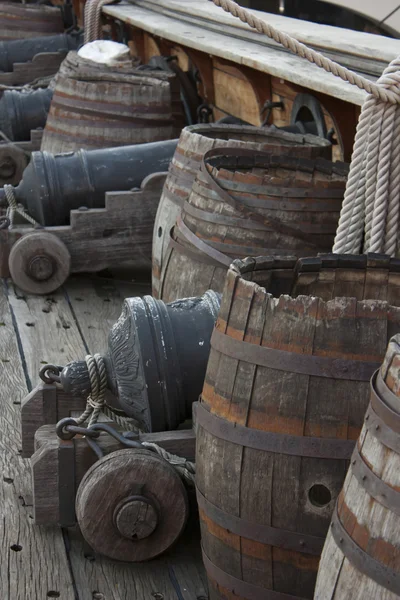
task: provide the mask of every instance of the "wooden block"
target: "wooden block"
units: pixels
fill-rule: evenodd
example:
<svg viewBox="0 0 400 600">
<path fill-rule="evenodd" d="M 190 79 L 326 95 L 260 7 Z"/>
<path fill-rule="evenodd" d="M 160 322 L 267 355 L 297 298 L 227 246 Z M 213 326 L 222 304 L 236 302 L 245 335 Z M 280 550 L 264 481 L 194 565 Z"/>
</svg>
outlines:
<svg viewBox="0 0 400 600">
<path fill-rule="evenodd" d="M 35 434 L 35 451 L 31 459 L 31 463 L 34 503 L 34 515 L 35 523 L 41 525 L 56 525 L 69 526 L 73 524 L 70 517 L 71 511 L 76 493 L 80 483 L 88 469 L 99 459 L 82 436 L 76 436 L 72 443 L 73 447 L 70 452 L 71 458 L 67 455 L 66 460 L 62 466 L 60 452 L 69 452 L 64 442 L 57 437 L 54 426 L 46 425 L 39 428 Z M 186 458 L 190 461 L 194 461 L 195 453 L 195 433 L 191 430 L 184 430 L 146 434 L 139 434 L 138 441 L 155 443 L 169 452 Z M 125 448 L 122 444 L 107 433 L 101 433 L 97 442 L 105 455 Z M 68 504 L 65 495 L 70 499 Z M 75 465 L 69 464 L 70 459 Z M 70 478 L 73 471 L 74 476 Z"/>
<path fill-rule="evenodd" d="M 21 412 L 22 450 L 22 456 L 27 459 L 34 453 L 34 438 L 36 430 L 40 427 L 47 424 L 56 424 L 60 419 L 71 416 L 74 411 L 83 412 L 86 405 L 86 399 L 69 395 L 54 384 L 49 385 L 41 383 L 22 401 Z"/>
</svg>

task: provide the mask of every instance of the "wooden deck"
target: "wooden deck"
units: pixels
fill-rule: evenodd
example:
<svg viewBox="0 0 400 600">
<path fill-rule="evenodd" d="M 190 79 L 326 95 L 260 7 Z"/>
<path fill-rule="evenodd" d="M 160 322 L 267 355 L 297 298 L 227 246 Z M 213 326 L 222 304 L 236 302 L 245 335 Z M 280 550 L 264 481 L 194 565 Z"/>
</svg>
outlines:
<svg viewBox="0 0 400 600">
<path fill-rule="evenodd" d="M 0 353 L 1 375 L 0 416 L 0 461 L 2 476 L 0 498 L 2 525 L 0 529 L 0 559 L 1 563 L 0 600 L 45 600 L 53 597 L 68 600 L 205 600 L 207 596 L 205 576 L 201 560 L 197 516 L 193 515 L 184 535 L 174 549 L 160 558 L 149 563 L 135 564 L 118 563 L 94 555 L 77 531 L 34 526 L 31 513 L 32 501 L 29 461 L 20 457 L 20 407 L 22 398 L 37 384 L 39 367 L 46 361 L 61 365 L 71 360 L 84 357 L 87 351 L 94 352 L 104 350 L 109 329 L 120 314 L 123 297 L 148 293 L 149 287 L 143 284 L 133 284 L 95 277 L 70 279 L 64 288 L 49 297 L 30 297 L 15 289 L 12 283 L 3 279 L 0 283 Z"/>
</svg>

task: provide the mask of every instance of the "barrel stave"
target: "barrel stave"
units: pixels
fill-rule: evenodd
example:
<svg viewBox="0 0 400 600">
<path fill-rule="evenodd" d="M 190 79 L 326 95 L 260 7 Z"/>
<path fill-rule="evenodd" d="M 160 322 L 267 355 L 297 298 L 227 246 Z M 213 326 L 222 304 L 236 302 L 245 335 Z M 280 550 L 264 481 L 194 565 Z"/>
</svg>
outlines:
<svg viewBox="0 0 400 600">
<path fill-rule="evenodd" d="M 131 65 L 115 68 L 99 65 L 80 58 L 75 52 L 70 52 L 60 68 L 44 132 L 41 149 L 53 153 L 70 152 L 81 148 L 90 149 L 128 145 L 170 139 L 175 136 L 176 130 L 172 110 L 174 75 L 155 71 L 140 71 Z"/>
<path fill-rule="evenodd" d="M 334 454 L 329 458 L 265 451 L 219 439 L 198 423 L 197 488 L 211 504 L 260 526 L 264 525 L 304 535 L 305 550 L 263 543 L 239 535 L 201 508 L 203 549 L 207 557 L 229 575 L 252 585 L 304 598 L 312 598 L 318 564 L 318 553 L 307 553 L 308 535 L 319 538 L 321 547 L 329 526 L 331 515 L 345 477 L 348 461 Z M 202 395 L 202 405 L 226 421 L 252 429 L 308 438 L 312 437 L 347 441 L 356 439 L 360 432 L 367 403 L 368 381 L 341 377 L 320 376 L 252 363 L 229 356 L 229 346 L 222 351 L 212 347 Z M 365 361 L 381 361 L 384 355 L 389 321 L 400 330 L 400 310 L 384 302 L 341 298 L 326 301 L 314 296 L 272 298 L 263 288 L 243 280 L 235 266 L 228 271 L 216 329 L 237 340 L 308 356 Z M 232 599 L 232 587 L 217 583 L 210 572 L 211 598 Z"/>
<path fill-rule="evenodd" d="M 345 183 L 345 171 L 336 170 L 332 163 L 306 160 L 295 161 L 289 157 L 276 158 L 275 162 L 269 163 L 268 155 L 251 157 L 239 149 L 237 157 L 229 155 L 210 159 L 206 167 L 213 178 L 239 205 L 229 203 L 214 186 L 205 170 L 198 172 L 189 197 L 182 207 L 182 225 L 178 219 L 174 229 L 161 274 L 160 296 L 170 301 L 174 298 L 173 294 L 187 296 L 191 289 L 186 283 L 186 277 L 197 280 L 198 290 L 203 277 L 191 277 L 189 273 L 204 273 L 204 279 L 209 283 L 211 279 L 219 292 L 222 288 L 226 268 L 232 259 L 265 254 L 266 250 L 272 255 L 282 253 L 306 256 L 329 251 L 334 239 Z M 226 257 L 224 265 L 214 251 L 221 253 Z M 209 248 L 208 252 L 200 246 L 205 242 Z M 286 227 L 297 229 L 300 233 L 293 232 Z M 276 226 L 276 222 L 282 223 L 282 228 Z"/>
</svg>

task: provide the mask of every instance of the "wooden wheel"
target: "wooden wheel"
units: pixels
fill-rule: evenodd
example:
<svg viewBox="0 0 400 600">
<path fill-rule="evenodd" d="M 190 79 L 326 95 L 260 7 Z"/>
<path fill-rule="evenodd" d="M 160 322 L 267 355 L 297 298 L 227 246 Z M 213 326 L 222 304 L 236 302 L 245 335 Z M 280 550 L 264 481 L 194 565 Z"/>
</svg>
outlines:
<svg viewBox="0 0 400 600">
<path fill-rule="evenodd" d="M 13 245 L 9 257 L 9 268 L 11 276 L 15 284 L 24 291 L 35 294 L 47 294 L 53 292 L 63 284 L 69 275 L 71 259 L 68 249 L 62 241 L 54 235 L 45 231 L 39 231 L 26 234 Z"/>
<path fill-rule="evenodd" d="M 28 156 L 19 148 L 11 144 L 5 144 L 0 147 L 0 184 L 2 185 L 9 184 L 16 185 L 21 181 L 24 170 L 28 164 Z"/>
<path fill-rule="evenodd" d="M 85 539 L 95 551 L 114 559 L 132 562 L 149 560 L 164 552 L 177 540 L 185 525 L 188 514 L 187 493 L 179 476 L 170 464 L 151 451 L 124 449 L 108 455 L 96 462 L 86 473 L 79 486 L 76 499 L 76 510 L 77 520 Z"/>
</svg>

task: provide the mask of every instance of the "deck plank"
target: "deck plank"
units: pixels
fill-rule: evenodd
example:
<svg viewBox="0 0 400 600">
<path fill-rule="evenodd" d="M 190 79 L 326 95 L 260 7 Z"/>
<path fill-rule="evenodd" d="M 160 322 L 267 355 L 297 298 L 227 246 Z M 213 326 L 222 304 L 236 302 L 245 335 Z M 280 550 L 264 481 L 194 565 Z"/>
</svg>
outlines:
<svg viewBox="0 0 400 600">
<path fill-rule="evenodd" d="M 25 358 L 27 376 L 32 385 L 36 385 L 38 378 L 38 370 L 44 361 L 62 365 L 69 361 L 82 358 L 87 353 L 86 344 L 82 336 L 85 313 L 92 311 L 95 320 L 93 301 L 89 293 L 87 298 L 81 293 L 82 320 L 78 323 L 69 303 L 69 297 L 64 289 L 46 297 L 30 296 L 20 292 L 11 284 L 9 288 L 9 301 L 13 311 L 21 345 L 21 350 Z M 161 593 L 165 600 L 177 600 L 178 596 L 171 581 L 168 568 L 165 562 L 154 562 L 148 565 L 119 564 L 101 557 L 95 557 L 87 550 L 80 534 L 76 532 L 65 531 L 65 538 L 68 545 L 70 562 L 79 600 L 124 600 L 128 597 L 133 600 L 154 599 L 153 593 Z M 103 347 L 105 343 L 105 327 L 91 330 L 91 343 L 95 347 Z M 114 315 L 120 313 L 120 301 L 110 311 L 114 310 Z M 61 536 L 61 530 L 54 530 L 52 534 Z M 25 596 L 20 600 L 27 600 Z"/>
<path fill-rule="evenodd" d="M 210 31 L 205 32 L 204 27 L 173 18 L 136 5 L 119 4 L 106 6 L 102 9 L 104 13 L 129 25 L 140 28 L 158 37 L 172 41 L 177 44 L 243 65 L 302 86 L 358 105 L 362 105 L 367 95 L 364 91 L 359 89 L 301 58 L 290 53 L 283 52 L 278 48 L 264 47 L 260 44 L 246 40 L 239 40 L 223 34 Z"/>
<path fill-rule="evenodd" d="M 140 296 L 150 293 L 151 284 L 123 282 L 110 279 L 103 279 L 99 277 L 74 277 L 69 279 L 65 287 L 69 302 L 88 349 L 92 353 L 98 352 L 102 353 L 105 350 L 109 331 L 120 315 L 124 298 L 131 296 Z"/>
<path fill-rule="evenodd" d="M 0 421 L 0 468 L 2 475 L 0 483 L 0 500 L 2 523 L 0 530 L 0 560 L 1 564 L 0 597 L 5 600 L 13 600 L 44 599 L 48 597 L 57 597 L 63 600 L 75 600 L 74 587 L 61 530 L 34 526 L 30 513 L 30 472 L 29 463 L 21 458 L 18 452 L 20 445 L 20 401 L 28 390 L 11 311 L 8 303 L 6 286 L 0 281 L 0 350 L 1 372 Z"/>
<path fill-rule="evenodd" d="M 38 372 L 44 361 L 62 365 L 71 360 L 83 358 L 87 352 L 101 351 L 105 349 L 109 329 L 120 314 L 123 298 L 129 295 L 141 295 L 148 292 L 148 287 L 92 278 L 78 278 L 69 280 L 65 288 L 47 297 L 34 297 L 22 293 L 9 284 L 9 303 L 15 318 L 15 325 L 20 341 L 20 352 L 25 362 L 26 377 L 29 387 L 37 384 Z M 145 598 L 152 600 L 195 600 L 206 597 L 204 585 L 205 577 L 200 555 L 199 538 L 187 533 L 184 546 L 179 544 L 171 553 L 149 563 L 133 564 L 118 563 L 96 555 L 87 547 L 78 530 L 64 530 L 64 536 L 68 551 L 66 555 L 61 531 L 54 528 L 45 533 L 50 536 L 47 553 L 51 552 L 54 562 L 64 560 L 66 566 L 53 572 L 68 573 L 68 560 L 71 569 L 79 600 L 141 600 Z M 27 464 L 24 488 L 28 494 L 30 490 L 30 473 Z M 21 368 L 22 383 L 18 397 L 23 397 L 27 389 Z M 36 536 L 42 535 L 39 527 L 33 527 Z M 3 594 L 1 598 L 14 600 L 14 596 Z M 15 342 L 15 333 L 13 329 L 8 336 Z M 65 595 L 65 600 L 72 600 L 74 596 Z M 58 590 L 55 580 L 52 589 Z M 19 432 L 19 421 L 15 426 Z M 186 539 L 191 549 L 186 547 Z M 45 597 L 39 594 L 32 597 Z"/>
</svg>

